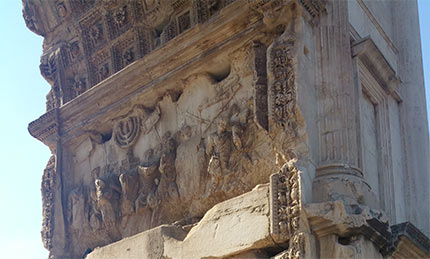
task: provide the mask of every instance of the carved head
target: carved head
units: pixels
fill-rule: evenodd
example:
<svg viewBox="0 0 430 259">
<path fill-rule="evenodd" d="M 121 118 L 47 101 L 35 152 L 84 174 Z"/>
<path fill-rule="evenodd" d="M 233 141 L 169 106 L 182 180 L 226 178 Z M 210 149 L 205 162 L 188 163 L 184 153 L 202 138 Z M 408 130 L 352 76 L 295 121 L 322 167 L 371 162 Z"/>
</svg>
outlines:
<svg viewBox="0 0 430 259">
<path fill-rule="evenodd" d="M 151 161 L 153 158 L 154 153 L 153 149 L 149 148 L 151 149 L 147 149 L 149 150 L 145 151 L 144 156 L 145 161 Z"/>
<path fill-rule="evenodd" d="M 142 166 L 138 166 L 138 171 L 139 175 L 144 176 L 142 177 L 147 177 L 152 175 L 156 172 L 154 171 L 158 168 L 156 166 L 152 166 L 146 167 Z"/>
<path fill-rule="evenodd" d="M 228 120 L 227 118 L 222 118 L 220 119 L 219 119 L 217 123 L 218 133 L 222 133 L 226 131 L 227 130 Z"/>
<path fill-rule="evenodd" d="M 95 182 L 96 189 L 99 191 L 104 189 L 106 187 L 106 183 L 101 179 L 96 179 Z"/>
</svg>

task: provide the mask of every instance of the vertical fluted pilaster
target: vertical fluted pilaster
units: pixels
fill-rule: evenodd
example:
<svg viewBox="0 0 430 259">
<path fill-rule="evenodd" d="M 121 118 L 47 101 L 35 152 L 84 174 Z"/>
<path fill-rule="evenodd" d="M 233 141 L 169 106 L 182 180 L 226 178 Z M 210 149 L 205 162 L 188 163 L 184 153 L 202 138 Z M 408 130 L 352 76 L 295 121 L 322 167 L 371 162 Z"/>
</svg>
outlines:
<svg viewBox="0 0 430 259">
<path fill-rule="evenodd" d="M 319 84 L 317 85 L 318 111 L 319 153 L 319 158 L 316 176 L 313 183 L 313 198 L 315 202 L 343 199 L 347 204 L 362 203 L 373 206 L 376 199 L 372 196 L 369 186 L 365 184 L 361 170 L 358 166 L 359 150 L 357 134 L 358 130 L 358 91 L 353 82 L 353 69 L 351 53 L 348 14 L 348 1 L 327 1 L 327 13 L 320 16 L 320 23 L 316 31 L 315 41 L 316 40 L 318 60 L 318 78 Z"/>
<path fill-rule="evenodd" d="M 350 51 L 350 45 L 347 10 L 347 1 L 329 1 L 328 6 L 328 15 L 322 17 L 319 31 L 320 55 L 320 83 L 318 91 L 319 95 L 319 101 L 318 105 L 319 113 L 318 121 L 320 142 L 320 156 L 319 158 L 320 166 L 339 164 L 356 167 L 358 159 L 356 129 L 356 111 L 354 87 L 352 80 L 352 61 Z"/>
</svg>

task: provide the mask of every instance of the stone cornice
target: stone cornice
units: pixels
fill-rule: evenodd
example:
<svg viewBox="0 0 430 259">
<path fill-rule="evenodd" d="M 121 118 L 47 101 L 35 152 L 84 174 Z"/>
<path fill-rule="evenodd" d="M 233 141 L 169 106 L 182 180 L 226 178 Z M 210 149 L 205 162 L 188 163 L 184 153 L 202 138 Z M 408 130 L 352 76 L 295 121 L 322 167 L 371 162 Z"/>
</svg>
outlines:
<svg viewBox="0 0 430 259">
<path fill-rule="evenodd" d="M 73 66 L 82 63 L 79 58 L 74 61 L 70 61 L 69 52 L 73 46 L 53 44 L 50 49 L 55 51 L 47 51 L 42 60 L 41 71 L 45 78 L 51 79 L 52 89 L 48 97 L 52 100 L 47 109 L 55 108 L 61 121 L 61 128 L 58 133 L 58 123 L 48 123 L 52 110 L 29 125 L 29 129 L 32 135 L 46 144 L 52 145 L 50 135 L 54 134 L 67 135 L 75 137 L 86 131 L 97 129 L 99 125 L 89 125 L 97 118 L 98 123 L 103 120 L 103 114 L 107 111 L 112 113 L 119 112 L 121 106 L 135 96 L 144 94 L 143 101 L 147 107 L 154 106 L 156 101 L 160 98 L 159 94 L 148 94 L 152 88 L 158 91 L 169 90 L 168 86 L 179 73 L 198 70 L 198 64 L 210 56 L 215 59 L 214 52 L 228 44 L 232 44 L 240 38 L 246 42 L 265 35 L 256 35 L 257 27 L 265 26 L 262 22 L 263 16 L 258 12 L 251 11 L 255 5 L 259 3 L 266 12 L 292 3 L 298 3 L 314 17 L 325 9 L 323 2 L 319 0 L 281 1 L 274 2 L 260 1 L 245 1 L 237 0 L 229 4 L 216 14 L 217 19 L 205 20 L 203 24 L 198 22 L 190 28 L 136 61 L 121 69 L 121 73 L 115 73 L 92 87 L 87 77 L 87 85 L 89 89 L 75 97 L 63 97 L 68 93 L 64 82 L 68 82 L 66 76 L 68 61 Z M 45 27 L 47 23 L 40 14 L 40 10 L 45 6 L 36 6 L 34 0 L 30 1 L 25 0 L 22 4 L 29 7 L 23 11 L 25 15 L 33 15 L 34 21 L 29 22 L 38 22 Z M 83 22 L 93 12 L 87 10 L 85 15 L 80 16 L 73 21 L 69 19 L 63 19 L 60 23 L 76 23 L 76 19 Z M 117 42 L 122 37 L 127 37 L 128 32 L 111 42 Z M 51 41 L 57 32 L 52 31 L 49 37 Z M 81 78 L 74 77 L 75 82 L 80 82 Z M 89 55 L 90 50 L 86 50 L 84 55 Z M 34 9 L 27 13 L 30 7 Z M 100 54 L 90 54 L 95 57 Z M 98 9 L 94 5 L 91 9 Z M 94 72 L 89 71 L 89 76 Z M 66 8 L 70 7 L 67 3 Z"/>
<path fill-rule="evenodd" d="M 418 229 L 410 222 L 406 222 L 391 226 L 391 230 L 393 235 L 393 239 L 392 244 L 386 252 L 387 255 L 391 254 L 395 258 L 406 258 L 410 257 L 423 258 L 428 257 L 430 252 L 430 239 Z M 405 249 L 406 246 L 409 249 Z"/>
<path fill-rule="evenodd" d="M 55 146 L 56 141 L 58 137 L 59 129 L 59 123 L 58 118 L 59 112 L 59 108 L 56 108 L 49 111 L 41 116 L 36 120 L 32 122 L 28 125 L 28 128 L 30 135 L 39 140 L 51 148 Z"/>
<path fill-rule="evenodd" d="M 202 25 L 197 25 L 149 54 L 126 67 L 119 73 L 114 74 L 71 101 L 56 109 L 61 120 L 61 135 L 67 135 L 71 138 L 81 134 L 89 127 L 97 128 L 98 125 L 91 125 L 95 120 L 108 122 L 105 112 L 109 111 L 110 115 L 121 112 L 121 108 L 136 95 L 141 97 L 145 106 L 150 107 L 155 105 L 161 96 L 152 90 L 167 92 L 166 86 L 174 84 L 173 78 L 185 71 L 194 71 L 198 68 L 200 63 L 208 59 L 215 58 L 216 51 L 223 48 L 227 44 L 235 44 L 235 42 L 252 40 L 256 35 L 256 27 L 263 26 L 260 15 L 247 9 L 238 4 L 233 4 L 220 12 L 218 19 L 210 21 Z M 52 116 L 55 112 L 51 110 L 29 125 L 29 129 L 32 135 L 46 144 L 46 140 L 48 136 L 58 132 L 49 130 L 54 121 Z"/>
<path fill-rule="evenodd" d="M 349 206 L 344 205 L 342 201 L 306 204 L 304 208 L 313 232 L 320 238 L 332 234 L 342 237 L 347 237 L 357 235 L 362 235 L 372 242 L 384 256 L 391 256 L 394 258 L 424 258 L 429 255 L 430 247 L 430 239 L 418 229 L 411 222 L 406 222 L 389 227 L 387 220 L 383 213 L 366 207 L 357 205 Z"/>
<path fill-rule="evenodd" d="M 391 234 L 389 231 L 389 226 L 385 217 L 381 212 L 372 210 L 367 207 L 362 207 L 357 205 L 351 206 L 344 205 L 342 201 L 333 201 L 335 202 L 316 203 L 304 205 L 312 230 L 318 237 L 323 237 L 332 234 L 342 237 L 346 237 L 356 235 L 362 235 L 371 241 L 381 250 L 385 249 L 391 243 Z"/>
</svg>

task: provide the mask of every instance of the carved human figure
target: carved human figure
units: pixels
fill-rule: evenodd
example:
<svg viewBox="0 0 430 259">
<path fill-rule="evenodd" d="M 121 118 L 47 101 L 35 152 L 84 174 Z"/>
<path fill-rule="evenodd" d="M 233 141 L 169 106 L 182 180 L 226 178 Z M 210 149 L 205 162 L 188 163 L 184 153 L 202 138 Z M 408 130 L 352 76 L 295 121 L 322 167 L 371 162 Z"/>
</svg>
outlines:
<svg viewBox="0 0 430 259">
<path fill-rule="evenodd" d="M 165 199 L 169 198 L 174 200 L 180 197 L 177 189 L 176 180 L 176 169 L 175 165 L 176 157 L 176 142 L 173 138 L 169 138 L 166 142 L 166 146 L 160 159 L 159 171 L 161 175 L 160 179 L 160 183 L 157 190 L 158 194 L 161 199 Z"/>
<path fill-rule="evenodd" d="M 147 202 L 146 200 L 147 206 L 151 211 L 151 221 L 150 225 L 153 227 L 159 224 L 161 222 L 158 222 L 160 217 L 159 212 L 159 206 L 161 202 L 157 196 L 154 192 L 150 192 L 147 196 Z"/>
<path fill-rule="evenodd" d="M 103 179 L 96 179 L 95 182 L 96 190 L 97 204 L 99 209 L 101 213 L 102 219 L 105 225 L 109 227 L 114 225 L 117 218 L 117 214 L 118 190 L 112 185 L 114 184 L 108 185 Z"/>
<path fill-rule="evenodd" d="M 101 220 L 101 213 L 98 209 L 96 191 L 92 190 L 89 192 L 90 202 L 90 206 L 89 213 L 88 218 L 89 216 L 89 222 L 90 228 L 94 231 L 99 229 L 102 227 Z"/>
<path fill-rule="evenodd" d="M 122 215 L 131 215 L 135 210 L 135 201 L 137 197 L 137 194 L 139 185 L 138 178 L 136 175 L 132 175 L 127 173 L 124 173 L 119 176 L 119 179 L 121 186 L 122 193 L 121 198 L 121 209 Z"/>
<path fill-rule="evenodd" d="M 211 157 L 211 160 L 213 164 L 212 166 L 210 162 L 208 170 L 211 175 L 217 175 L 222 174 L 222 171 L 228 169 L 229 162 L 229 158 L 232 151 L 232 137 L 231 132 L 228 131 L 228 120 L 225 118 L 221 118 L 217 123 L 217 132 L 213 134 L 209 138 L 208 145 L 206 151 L 207 155 Z"/>
<path fill-rule="evenodd" d="M 224 177 L 229 174 L 229 161 L 231 154 L 233 150 L 233 139 L 232 132 L 228 131 L 228 118 L 221 118 L 217 123 L 217 131 L 210 136 L 206 150 L 206 153 L 209 157 L 208 172 L 211 177 L 211 186 L 209 191 L 210 193 L 221 187 Z M 237 140 L 235 141 L 239 144 Z"/>
<path fill-rule="evenodd" d="M 87 223 L 85 217 L 85 199 L 83 193 L 82 187 L 81 186 L 79 187 L 74 189 L 70 192 L 68 200 L 68 220 L 72 229 L 79 229 Z"/>
<path fill-rule="evenodd" d="M 158 165 L 155 164 L 150 166 L 144 167 L 146 166 L 140 166 L 138 167 L 138 171 L 140 187 L 137 199 L 136 198 L 135 205 L 136 211 L 139 212 L 147 208 L 148 208 L 147 200 L 148 194 L 154 192 L 159 182 L 157 168 L 158 170 Z"/>
</svg>

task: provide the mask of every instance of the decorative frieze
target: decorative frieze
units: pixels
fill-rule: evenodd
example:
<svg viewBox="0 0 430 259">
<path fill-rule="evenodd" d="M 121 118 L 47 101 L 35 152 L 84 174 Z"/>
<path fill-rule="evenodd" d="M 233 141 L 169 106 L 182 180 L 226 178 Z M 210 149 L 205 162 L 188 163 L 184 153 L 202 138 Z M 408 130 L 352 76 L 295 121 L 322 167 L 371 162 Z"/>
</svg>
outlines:
<svg viewBox="0 0 430 259">
<path fill-rule="evenodd" d="M 41 186 L 43 209 L 42 211 L 43 215 L 43 219 L 41 235 L 43 244 L 46 249 L 51 250 L 52 248 L 53 231 L 54 225 L 53 221 L 54 219 L 55 189 L 56 179 L 57 177 L 55 165 L 55 156 L 51 156 L 45 168 L 43 173 Z"/>
<path fill-rule="evenodd" d="M 296 60 L 294 56 L 296 46 L 296 39 L 294 33 L 286 31 L 268 48 L 268 65 L 270 109 L 270 114 L 271 122 L 269 127 L 278 127 L 282 129 L 292 136 L 297 135 L 297 126 L 296 95 Z"/>
<path fill-rule="evenodd" d="M 58 129 L 59 125 L 58 120 L 58 108 L 55 108 L 50 110 L 46 113 L 34 121 L 29 124 L 28 129 L 31 135 L 37 139 L 41 141 L 44 141 L 49 138 L 52 138 L 53 140 L 47 142 L 50 142 L 55 141 L 58 135 Z"/>
<path fill-rule="evenodd" d="M 270 202 L 271 210 L 270 221 L 271 223 L 270 228 L 271 234 L 275 241 L 282 243 L 294 237 L 293 242 L 300 242 L 298 235 L 301 209 L 301 196 L 300 177 L 298 169 L 292 164 L 285 164 L 279 173 L 270 176 Z"/>
</svg>

